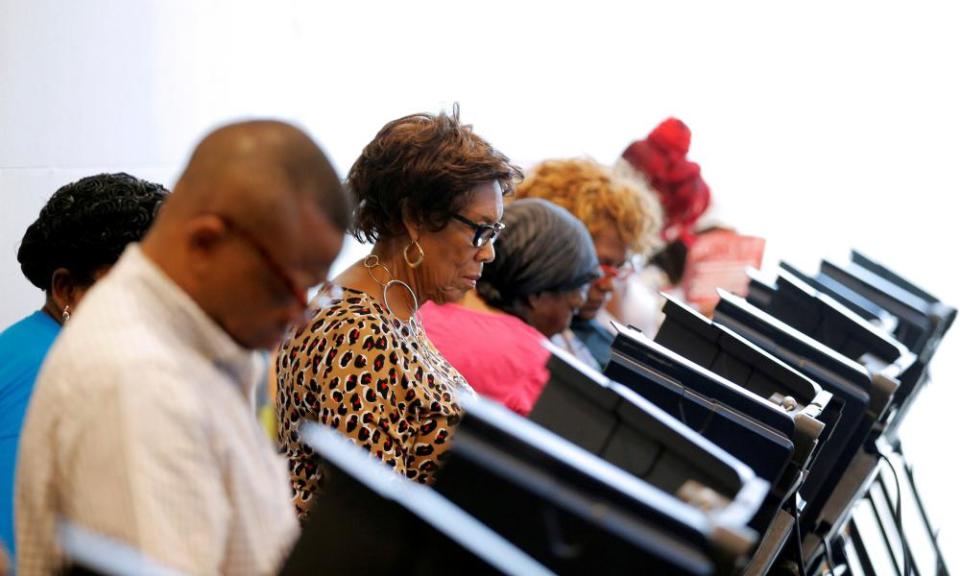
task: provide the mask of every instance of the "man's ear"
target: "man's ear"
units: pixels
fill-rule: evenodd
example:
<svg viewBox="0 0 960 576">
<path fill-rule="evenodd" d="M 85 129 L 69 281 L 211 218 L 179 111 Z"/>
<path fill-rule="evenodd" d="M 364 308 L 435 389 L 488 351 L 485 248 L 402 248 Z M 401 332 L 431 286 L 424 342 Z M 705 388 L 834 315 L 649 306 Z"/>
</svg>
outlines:
<svg viewBox="0 0 960 576">
<path fill-rule="evenodd" d="M 229 234 L 229 230 L 224 222 L 215 215 L 204 215 L 185 222 L 186 252 L 184 266 L 192 270 L 193 278 L 199 282 L 206 282 L 210 270 L 216 267 L 220 247 L 223 245 Z"/>
<path fill-rule="evenodd" d="M 228 232 L 226 225 L 221 219 L 214 215 L 204 215 L 199 217 L 191 219 L 186 225 L 186 233 L 188 240 L 188 244 L 191 251 L 195 250 L 206 253 L 214 248 L 223 241 Z"/>
</svg>

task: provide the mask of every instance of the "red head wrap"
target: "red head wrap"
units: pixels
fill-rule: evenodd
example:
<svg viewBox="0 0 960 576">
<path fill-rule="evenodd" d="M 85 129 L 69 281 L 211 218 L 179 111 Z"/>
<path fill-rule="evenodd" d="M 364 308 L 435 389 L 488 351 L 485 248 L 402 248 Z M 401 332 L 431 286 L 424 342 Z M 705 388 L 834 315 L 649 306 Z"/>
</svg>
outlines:
<svg viewBox="0 0 960 576">
<path fill-rule="evenodd" d="M 675 118 L 668 118 L 655 128 L 646 139 L 634 142 L 621 155 L 631 165 L 646 176 L 652 188 L 657 192 L 664 211 L 665 221 L 662 236 L 667 242 L 680 238 L 688 247 L 694 239 L 693 229 L 697 220 L 708 208 L 710 201 L 710 189 L 701 177 L 699 165 L 686 159 L 691 139 L 691 131 L 683 122 Z"/>
</svg>

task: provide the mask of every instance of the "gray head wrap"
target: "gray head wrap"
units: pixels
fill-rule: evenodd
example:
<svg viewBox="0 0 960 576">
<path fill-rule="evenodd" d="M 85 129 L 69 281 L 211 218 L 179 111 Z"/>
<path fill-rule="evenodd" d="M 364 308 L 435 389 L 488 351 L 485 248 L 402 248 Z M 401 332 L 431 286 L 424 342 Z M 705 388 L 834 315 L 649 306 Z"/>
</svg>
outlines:
<svg viewBox="0 0 960 576">
<path fill-rule="evenodd" d="M 486 265 L 477 286 L 477 292 L 488 305 L 510 312 L 516 312 L 516 306 L 522 298 L 543 292 L 560 292 L 576 289 L 599 278 L 598 261 L 592 239 L 586 227 L 566 210 L 544 199 L 530 198 L 513 201 L 504 210 L 503 222 L 506 226 L 496 241 L 496 259 Z"/>
</svg>

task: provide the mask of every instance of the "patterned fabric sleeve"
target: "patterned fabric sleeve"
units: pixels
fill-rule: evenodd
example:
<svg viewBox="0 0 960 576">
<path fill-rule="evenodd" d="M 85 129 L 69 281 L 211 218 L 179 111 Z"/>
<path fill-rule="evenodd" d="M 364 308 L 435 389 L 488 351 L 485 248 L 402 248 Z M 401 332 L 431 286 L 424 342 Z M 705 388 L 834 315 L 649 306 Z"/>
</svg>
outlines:
<svg viewBox="0 0 960 576">
<path fill-rule="evenodd" d="M 420 355 L 398 335 L 378 306 L 358 296 L 335 302 L 320 314 L 309 327 L 286 342 L 281 350 L 278 367 L 278 413 L 280 442 L 289 459 L 291 483 L 298 511 L 303 518 L 309 509 L 313 494 L 322 488 L 322 470 L 316 457 L 300 440 L 297 429 L 303 420 L 316 421 L 336 429 L 408 478 L 427 483 L 431 482 L 454 426 L 459 422 L 460 412 L 449 389 L 421 363 Z"/>
</svg>

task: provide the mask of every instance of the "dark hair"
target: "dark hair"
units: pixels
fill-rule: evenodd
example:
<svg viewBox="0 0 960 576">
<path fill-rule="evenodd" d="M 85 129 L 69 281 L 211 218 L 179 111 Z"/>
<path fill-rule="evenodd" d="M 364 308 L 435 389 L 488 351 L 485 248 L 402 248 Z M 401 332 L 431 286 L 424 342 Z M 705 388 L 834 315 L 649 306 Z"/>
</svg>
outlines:
<svg viewBox="0 0 960 576">
<path fill-rule="evenodd" d="M 49 291 L 53 272 L 59 268 L 67 269 L 79 284 L 91 284 L 96 270 L 115 263 L 129 242 L 140 240 L 150 226 L 168 192 L 163 186 L 142 180 L 125 173 L 115 173 L 87 177 L 59 188 L 43 208 L 37 220 L 28 227 L 21 243 L 17 257 L 26 278 L 38 288 Z"/>
<path fill-rule="evenodd" d="M 496 259 L 486 265 L 476 287 L 479 295 L 488 305 L 519 316 L 519 304 L 525 297 L 544 292 L 561 292 L 578 288 L 599 278 L 598 260 L 592 239 L 585 225 L 566 210 L 548 201 L 537 198 L 512 201 L 504 210 L 503 222 L 506 226 L 496 241 Z"/>
<path fill-rule="evenodd" d="M 389 238 L 402 235 L 404 214 L 434 230 L 442 229 L 454 214 L 460 211 L 469 200 L 469 192 L 477 185 L 494 180 L 499 181 L 505 195 L 513 190 L 515 180 L 523 177 L 520 169 L 473 131 L 471 126 L 460 124 L 458 107 L 454 106 L 451 114 L 415 114 L 388 122 L 365 148 L 351 168 L 347 178 L 347 186 L 354 200 L 355 209 L 352 233 L 360 242 L 373 242 L 382 237 Z"/>
</svg>

